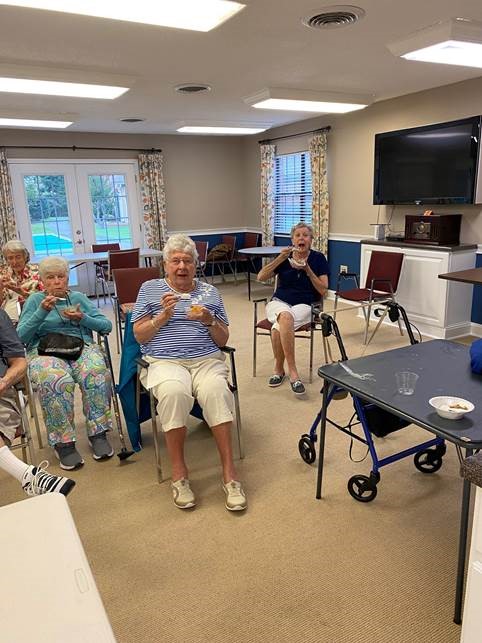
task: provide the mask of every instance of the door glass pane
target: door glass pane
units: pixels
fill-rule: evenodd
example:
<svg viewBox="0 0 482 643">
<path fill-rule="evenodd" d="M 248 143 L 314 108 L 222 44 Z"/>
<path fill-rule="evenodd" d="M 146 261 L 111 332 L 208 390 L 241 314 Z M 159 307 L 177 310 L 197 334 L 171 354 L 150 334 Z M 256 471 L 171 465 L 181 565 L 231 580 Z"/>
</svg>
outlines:
<svg viewBox="0 0 482 643">
<path fill-rule="evenodd" d="M 64 177 L 63 175 L 26 175 L 23 180 L 31 226 L 34 254 L 41 255 L 68 255 L 73 253 L 72 230 L 69 214 Z"/>
<path fill-rule="evenodd" d="M 101 175 L 89 175 L 89 190 L 95 227 L 95 235 L 96 243 L 107 243 L 118 242 L 121 248 L 132 248 L 132 239 L 128 208 L 126 177 L 122 174 L 103 174 Z"/>
</svg>

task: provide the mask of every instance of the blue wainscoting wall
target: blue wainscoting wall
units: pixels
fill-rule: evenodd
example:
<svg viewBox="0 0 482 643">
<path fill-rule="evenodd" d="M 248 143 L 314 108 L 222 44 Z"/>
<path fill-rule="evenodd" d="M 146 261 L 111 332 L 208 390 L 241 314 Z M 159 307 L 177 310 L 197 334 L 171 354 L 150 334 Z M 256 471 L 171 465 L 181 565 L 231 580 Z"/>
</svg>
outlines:
<svg viewBox="0 0 482 643">
<path fill-rule="evenodd" d="M 471 316 L 471 320 L 473 323 L 482 324 L 482 286 L 474 286 L 473 292 L 473 296 Z M 478 268 L 482 267 L 482 254 L 476 254 L 476 267 Z"/>
<path fill-rule="evenodd" d="M 346 265 L 349 272 L 360 273 L 361 244 L 357 241 L 330 240 L 328 250 L 328 259 L 330 270 L 329 288 L 335 291 L 338 273 L 341 265 Z M 471 322 L 482 325 L 482 286 L 474 286 L 472 307 L 471 314 Z M 222 234 L 199 234 L 191 233 L 193 238 L 209 242 L 209 248 L 213 247 L 217 244 L 222 242 Z M 244 232 L 230 232 L 229 234 L 236 235 L 236 248 L 243 248 Z M 290 244 L 290 238 L 286 236 L 275 236 L 275 245 L 285 246 Z M 482 267 L 482 253 L 476 254 L 476 267 Z"/>
</svg>

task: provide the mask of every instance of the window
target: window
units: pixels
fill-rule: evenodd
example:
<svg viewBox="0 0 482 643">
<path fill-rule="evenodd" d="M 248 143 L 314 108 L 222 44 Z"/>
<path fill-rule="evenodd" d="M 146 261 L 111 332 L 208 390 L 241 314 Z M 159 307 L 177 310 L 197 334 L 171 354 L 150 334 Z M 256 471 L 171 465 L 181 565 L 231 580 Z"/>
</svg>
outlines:
<svg viewBox="0 0 482 643">
<path fill-rule="evenodd" d="M 309 151 L 294 154 L 280 155 L 275 158 L 275 183 L 274 190 L 275 194 L 274 221 L 274 234 L 289 234 L 292 226 L 301 221 L 311 224 L 312 214 L 312 187 L 310 157 Z"/>
</svg>

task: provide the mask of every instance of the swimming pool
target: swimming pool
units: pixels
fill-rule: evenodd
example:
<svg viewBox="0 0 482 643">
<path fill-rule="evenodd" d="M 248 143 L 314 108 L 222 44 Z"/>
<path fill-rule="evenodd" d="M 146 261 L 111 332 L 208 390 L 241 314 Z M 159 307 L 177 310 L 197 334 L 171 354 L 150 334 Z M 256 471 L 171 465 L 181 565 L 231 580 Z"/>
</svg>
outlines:
<svg viewBox="0 0 482 643">
<path fill-rule="evenodd" d="M 52 234 L 36 234 L 32 235 L 34 250 L 34 254 L 73 254 L 73 243 L 71 240 Z"/>
</svg>

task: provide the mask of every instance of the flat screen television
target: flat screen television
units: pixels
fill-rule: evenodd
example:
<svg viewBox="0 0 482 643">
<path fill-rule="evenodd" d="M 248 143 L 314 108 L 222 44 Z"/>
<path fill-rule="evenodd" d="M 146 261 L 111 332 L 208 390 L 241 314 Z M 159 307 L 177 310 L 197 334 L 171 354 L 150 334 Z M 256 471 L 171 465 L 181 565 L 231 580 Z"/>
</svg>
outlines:
<svg viewBox="0 0 482 643">
<path fill-rule="evenodd" d="M 476 116 L 460 120 L 377 134 L 375 138 L 375 159 L 373 204 L 469 204 L 478 202 L 477 177 L 481 116 Z"/>
</svg>

